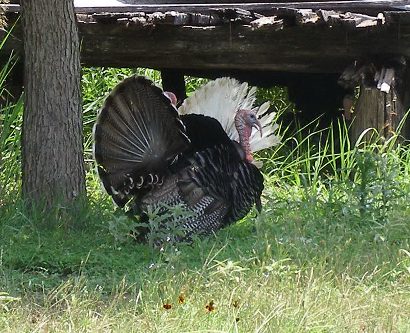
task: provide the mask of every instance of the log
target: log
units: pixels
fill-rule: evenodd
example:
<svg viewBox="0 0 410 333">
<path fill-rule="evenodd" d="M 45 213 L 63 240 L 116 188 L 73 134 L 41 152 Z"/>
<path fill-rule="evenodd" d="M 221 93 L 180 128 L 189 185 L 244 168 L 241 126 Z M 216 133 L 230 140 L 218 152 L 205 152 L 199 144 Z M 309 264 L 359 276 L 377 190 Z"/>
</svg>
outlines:
<svg viewBox="0 0 410 333">
<path fill-rule="evenodd" d="M 217 11 L 212 14 L 204 14 L 168 12 L 147 14 L 142 12 L 122 13 L 78 14 L 78 23 L 82 46 L 82 64 L 91 66 L 174 68 L 189 70 L 248 70 L 317 73 L 341 73 L 350 62 L 377 57 L 382 59 L 394 56 L 410 57 L 410 21 L 403 23 L 403 14 L 399 19 L 391 13 L 385 17 L 386 22 L 375 16 L 367 16 L 350 14 L 347 18 L 338 13 L 330 12 L 342 23 L 330 27 L 323 15 L 324 11 L 313 12 L 306 10 L 282 9 L 270 19 L 234 9 Z M 2 50 L 4 56 L 11 49 L 21 50 L 21 35 L 18 24 L 13 31 L 14 35 Z M 378 24 L 363 27 L 359 25 L 369 20 Z M 269 20 L 271 24 L 259 24 Z M 406 17 L 410 16 L 410 12 L 406 12 Z"/>
<path fill-rule="evenodd" d="M 354 1 L 300 2 L 275 2 L 271 3 L 242 3 L 253 10 L 227 7 L 229 4 L 217 4 L 206 7 L 202 4 L 136 5 L 132 6 L 133 12 L 98 12 L 102 7 L 95 7 L 91 14 L 77 14 L 78 22 L 82 43 L 82 61 L 84 65 L 96 66 L 168 68 L 207 70 L 215 69 L 301 72 L 312 73 L 341 73 L 347 65 L 355 60 L 401 56 L 410 57 L 410 12 L 387 12 L 383 17 L 357 13 L 341 13 L 334 11 L 293 8 L 289 5 L 317 7 L 354 5 L 358 8 L 393 8 L 406 2 L 398 1 Z M 12 48 L 21 50 L 20 35 L 17 27 L 14 32 L 17 39 L 10 39 L 3 53 Z M 193 12 L 169 11 L 157 12 L 158 8 L 170 9 L 177 5 L 182 9 L 194 10 Z M 255 8 L 269 8 L 274 15 L 264 16 L 254 11 Z M 272 3 L 279 5 L 286 7 L 272 7 Z M 117 10 L 127 6 L 111 8 Z"/>
</svg>

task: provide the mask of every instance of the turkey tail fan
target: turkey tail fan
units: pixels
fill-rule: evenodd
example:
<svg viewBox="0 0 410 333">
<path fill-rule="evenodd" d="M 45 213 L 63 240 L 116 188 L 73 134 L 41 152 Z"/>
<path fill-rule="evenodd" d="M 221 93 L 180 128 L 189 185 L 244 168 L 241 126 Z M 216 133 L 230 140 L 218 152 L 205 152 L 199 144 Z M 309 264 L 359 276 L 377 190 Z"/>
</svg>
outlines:
<svg viewBox="0 0 410 333">
<path fill-rule="evenodd" d="M 247 82 L 239 83 L 236 79 L 225 77 L 209 82 L 197 90 L 189 97 L 184 102 L 178 110 L 181 115 L 194 113 L 201 114 L 212 117 L 218 120 L 231 140 L 239 141 L 239 137 L 235 127 L 234 120 L 236 113 L 239 109 L 254 109 L 256 87 L 249 88 Z M 276 113 L 267 113 L 270 103 L 266 102 L 256 109 L 257 114 L 263 128 L 263 137 L 255 130 L 253 131 L 250 139 L 251 149 L 254 152 L 270 147 L 279 143 L 279 138 L 273 133 L 277 130 L 277 125 L 272 123 Z"/>
<path fill-rule="evenodd" d="M 116 86 L 107 98 L 97 118 L 94 128 L 94 157 L 97 163 L 98 173 L 105 189 L 112 197 L 115 203 L 122 207 L 130 200 L 133 194 L 137 194 L 140 189 L 161 181 L 163 175 L 167 168 L 189 145 L 189 140 L 185 132 L 185 127 L 181 121 L 176 110 L 160 88 L 156 87 L 151 81 L 143 77 L 134 76 L 126 79 Z"/>
</svg>

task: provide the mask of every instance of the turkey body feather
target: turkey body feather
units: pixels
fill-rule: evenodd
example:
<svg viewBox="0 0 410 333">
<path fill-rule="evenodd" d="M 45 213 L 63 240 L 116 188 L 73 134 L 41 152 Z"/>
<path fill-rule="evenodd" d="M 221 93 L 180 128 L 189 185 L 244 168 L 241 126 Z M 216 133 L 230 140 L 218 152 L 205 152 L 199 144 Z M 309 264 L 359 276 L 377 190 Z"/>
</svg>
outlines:
<svg viewBox="0 0 410 333">
<path fill-rule="evenodd" d="M 140 209 L 144 211 L 156 209 L 165 206 L 182 205 L 186 210 L 188 215 L 180 220 L 177 225 L 183 232 L 183 237 L 175 237 L 168 235 L 169 239 L 177 240 L 188 239 L 195 235 L 201 235 L 210 234 L 244 217 L 256 202 L 260 206 L 259 198 L 263 189 L 263 177 L 257 168 L 251 164 L 240 160 L 236 148 L 221 144 L 195 153 L 185 159 L 186 166 L 180 169 L 174 174 L 166 179 L 162 185 L 155 186 L 148 194 L 143 197 L 140 203 Z"/>
<path fill-rule="evenodd" d="M 94 157 L 97 163 L 98 173 L 107 192 L 119 206 L 123 207 L 135 194 L 140 194 L 152 183 L 159 182 L 167 172 L 167 168 L 172 164 L 177 155 L 189 147 L 190 140 L 185 133 L 185 127 L 181 121 L 177 112 L 162 93 L 161 89 L 153 85 L 151 81 L 141 77 L 134 76 L 123 81 L 108 96 L 98 116 L 94 129 Z"/>
<path fill-rule="evenodd" d="M 263 188 L 263 177 L 258 168 L 244 158 L 244 153 L 239 144 L 231 138 L 233 131 L 235 111 L 230 108 L 251 108 L 254 101 L 253 92 L 247 92 L 247 86 L 231 83 L 227 84 L 233 91 L 233 95 L 239 100 L 232 102 L 232 95 L 227 95 L 229 107 L 228 112 L 219 110 L 202 113 L 203 105 L 194 107 L 188 112 L 188 101 L 178 112 L 161 90 L 145 78 L 135 76 L 122 81 L 110 94 L 98 116 L 94 130 L 94 152 L 98 173 L 107 192 L 120 207 L 127 205 L 143 220 L 147 218 L 147 211 L 167 212 L 167 207 L 181 206 L 189 213 L 176 219 L 171 216 L 161 226 L 165 231 L 171 223 L 176 224 L 180 232 L 178 236 L 170 234 L 168 238 L 178 241 L 190 239 L 194 235 L 209 234 L 244 217 L 255 204 L 260 209 L 260 198 Z M 206 104 L 208 99 L 213 97 L 207 91 L 205 100 L 205 108 L 210 107 L 212 103 Z M 240 105 L 240 98 L 250 98 Z M 226 112 L 221 120 L 218 112 Z M 203 98 L 198 96 L 193 99 L 197 102 Z M 219 104 L 222 96 L 218 96 Z"/>
</svg>

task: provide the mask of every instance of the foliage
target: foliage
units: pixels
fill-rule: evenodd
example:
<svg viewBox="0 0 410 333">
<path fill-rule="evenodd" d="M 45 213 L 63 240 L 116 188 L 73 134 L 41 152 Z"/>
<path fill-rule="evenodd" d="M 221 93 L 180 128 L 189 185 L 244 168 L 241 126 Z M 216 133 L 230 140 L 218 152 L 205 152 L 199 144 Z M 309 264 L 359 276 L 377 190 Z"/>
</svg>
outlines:
<svg viewBox="0 0 410 333">
<path fill-rule="evenodd" d="M 4 196 L 8 192 L 10 184 L 20 183 L 19 182 L 18 172 L 15 172 L 18 165 L 19 155 L 20 147 L 19 149 L 22 117 L 22 103 L 21 99 L 15 106 L 9 103 L 10 94 L 6 88 L 6 79 L 10 74 L 16 63 L 17 59 L 15 55 L 11 54 L 0 70 L 0 104 L 1 108 L 0 113 L 0 198 Z M 10 33 L 10 31 L 0 43 L 0 51 L 4 46 L 6 41 Z"/>
<path fill-rule="evenodd" d="M 0 248 L 0 289 L 15 300 L 3 304 L 8 307 L 0 311 L 0 331 L 35 331 L 46 325 L 52 332 L 81 331 L 169 331 L 174 332 L 215 330 L 223 332 L 290 332 L 312 332 L 377 331 L 407 331 L 410 326 L 410 298 L 409 207 L 403 198 L 391 199 L 392 209 L 383 223 L 369 218 L 378 211 L 370 205 L 366 213 L 369 219 L 363 218 L 355 205 L 349 207 L 349 198 L 343 198 L 344 188 L 342 184 L 321 191 L 316 198 L 305 188 L 278 182 L 273 178 L 267 180 L 263 214 L 256 218 L 252 214 L 242 221 L 210 238 L 196 240 L 193 245 L 184 244 L 159 250 L 136 242 L 128 234 L 127 220 L 122 219 L 123 226 L 111 234 L 111 225 L 123 216 L 114 211 L 105 197 L 90 199 L 86 207 L 66 207 L 47 214 L 29 215 L 19 203 L 1 207 Z M 97 182 L 93 179 L 93 193 L 97 191 Z M 215 310 L 209 311 L 211 300 Z"/>
</svg>

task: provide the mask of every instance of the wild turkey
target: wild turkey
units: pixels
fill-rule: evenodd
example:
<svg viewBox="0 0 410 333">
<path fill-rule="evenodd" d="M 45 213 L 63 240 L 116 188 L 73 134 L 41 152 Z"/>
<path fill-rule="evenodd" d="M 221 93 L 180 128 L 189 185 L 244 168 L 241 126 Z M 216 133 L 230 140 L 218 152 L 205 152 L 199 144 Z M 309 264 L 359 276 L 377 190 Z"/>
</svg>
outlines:
<svg viewBox="0 0 410 333">
<path fill-rule="evenodd" d="M 145 77 L 134 76 L 123 80 L 108 96 L 97 119 L 94 129 L 94 152 L 98 173 L 104 187 L 115 203 L 121 207 L 128 206 L 133 214 L 146 221 L 148 212 L 154 211 L 163 215 L 172 211 L 172 207 L 181 206 L 189 213 L 178 216 L 167 215 L 160 227 L 170 241 L 190 240 L 193 235 L 209 234 L 244 217 L 254 205 L 261 210 L 260 198 L 263 187 L 263 176 L 253 162 L 252 152 L 274 145 L 277 141 L 272 124 L 274 114 L 266 114 L 270 103 L 263 104 L 260 108 L 253 108 L 255 88 L 248 90 L 248 85 L 229 78 L 222 78 L 210 82 L 198 90 L 182 104 L 178 111 L 175 107 L 176 101 L 174 94 L 164 92 Z M 141 229 L 140 239 L 146 237 L 147 230 Z M 178 228 L 178 233 L 173 235 L 171 225 Z M 252 131 L 253 126 L 261 132 Z"/>
</svg>

